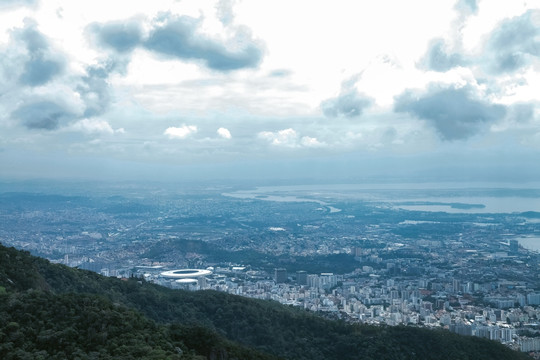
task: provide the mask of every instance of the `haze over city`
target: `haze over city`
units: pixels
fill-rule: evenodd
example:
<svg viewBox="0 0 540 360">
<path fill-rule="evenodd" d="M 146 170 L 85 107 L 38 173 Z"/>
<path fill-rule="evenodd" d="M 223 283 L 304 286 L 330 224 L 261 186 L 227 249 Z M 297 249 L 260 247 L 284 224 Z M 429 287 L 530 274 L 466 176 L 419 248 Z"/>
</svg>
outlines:
<svg viewBox="0 0 540 360">
<path fill-rule="evenodd" d="M 61 1 L 8 0 L 0 3 L 0 163 L 2 179 L 168 180 L 195 179 L 278 179 L 350 181 L 366 179 L 409 181 L 481 181 L 530 182 L 539 178 L 540 126 L 537 97 L 540 92 L 539 1 L 380 1 L 374 2 L 336 1 L 253 2 L 247 1 Z"/>
</svg>

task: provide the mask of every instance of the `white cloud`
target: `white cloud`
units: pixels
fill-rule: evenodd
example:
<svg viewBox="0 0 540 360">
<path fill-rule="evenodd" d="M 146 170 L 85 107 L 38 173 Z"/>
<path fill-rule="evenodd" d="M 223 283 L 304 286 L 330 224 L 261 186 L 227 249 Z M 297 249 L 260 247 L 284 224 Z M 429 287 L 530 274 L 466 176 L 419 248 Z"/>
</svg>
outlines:
<svg viewBox="0 0 540 360">
<path fill-rule="evenodd" d="M 187 137 L 192 134 L 197 132 L 197 127 L 193 125 L 184 125 L 181 127 L 170 127 L 165 130 L 164 135 L 166 135 L 171 139 L 183 139 Z"/>
<path fill-rule="evenodd" d="M 327 145 L 323 142 L 320 142 L 317 138 L 308 136 L 301 137 L 294 129 L 290 128 L 273 132 L 267 131 L 259 132 L 258 137 L 266 140 L 275 146 L 279 146 L 293 148 L 307 147 L 311 148 L 316 147 L 321 147 Z"/>
<path fill-rule="evenodd" d="M 303 136 L 305 137 L 302 137 L 300 142 L 302 146 L 309 147 L 320 147 L 325 146 L 325 143 L 319 142 L 320 141 L 316 138 L 307 136 Z"/>
<path fill-rule="evenodd" d="M 298 136 L 295 130 L 291 128 L 280 130 L 275 132 L 264 131 L 259 133 L 259 137 L 268 140 L 273 145 L 280 146 L 293 147 L 297 147 L 297 138 Z"/>
<path fill-rule="evenodd" d="M 107 121 L 103 120 L 93 119 L 89 119 L 85 118 L 75 123 L 67 129 L 78 131 L 81 131 L 90 134 L 98 134 L 96 133 L 106 134 L 125 133 L 125 130 L 123 128 L 113 129 Z"/>
<path fill-rule="evenodd" d="M 232 137 L 232 136 L 229 130 L 225 128 L 221 127 L 217 130 L 218 135 L 223 138 L 226 139 L 231 139 Z"/>
</svg>

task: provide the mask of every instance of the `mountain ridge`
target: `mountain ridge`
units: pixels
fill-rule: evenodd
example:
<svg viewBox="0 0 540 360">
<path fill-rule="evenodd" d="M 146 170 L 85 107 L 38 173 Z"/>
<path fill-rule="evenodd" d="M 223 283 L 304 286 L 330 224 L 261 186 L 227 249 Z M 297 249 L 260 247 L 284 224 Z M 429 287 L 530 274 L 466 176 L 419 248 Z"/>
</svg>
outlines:
<svg viewBox="0 0 540 360">
<path fill-rule="evenodd" d="M 0 357 L 7 359 L 15 352 L 30 349 L 44 358 L 67 356 L 66 349 L 78 349 L 71 358 L 93 358 L 96 348 L 103 352 L 102 358 L 152 358 L 263 359 L 528 359 L 527 355 L 513 351 L 498 343 L 484 339 L 460 336 L 444 330 L 432 330 L 401 326 L 396 327 L 359 325 L 325 319 L 315 314 L 269 301 L 251 299 L 214 291 L 190 292 L 165 288 L 136 278 L 126 279 L 107 278 L 95 273 L 51 263 L 22 251 L 0 245 L 0 349 Z M 93 328 L 90 321 L 86 326 L 77 327 L 87 312 L 102 322 L 91 337 L 88 332 Z M 118 328 L 123 326 L 134 329 L 131 334 L 145 341 L 130 342 Z M 55 331 L 57 324 L 46 321 L 46 313 L 72 332 Z M 45 348 L 42 340 L 48 336 L 56 344 L 54 349 Z M 17 333 L 26 335 L 26 341 L 19 344 L 20 338 L 13 335 Z M 120 348 L 110 344 L 122 344 L 125 355 L 116 352 Z M 88 302 L 98 304 L 93 308 L 84 307 Z M 90 348 L 78 341 L 90 340 Z M 100 337 L 103 329 L 107 329 L 105 338 Z M 18 302 L 24 311 L 14 307 Z M 66 310 L 62 312 L 55 311 L 59 307 Z M 35 318 L 35 322 L 28 322 L 28 318 Z M 35 329 L 36 323 L 44 323 Z"/>
</svg>

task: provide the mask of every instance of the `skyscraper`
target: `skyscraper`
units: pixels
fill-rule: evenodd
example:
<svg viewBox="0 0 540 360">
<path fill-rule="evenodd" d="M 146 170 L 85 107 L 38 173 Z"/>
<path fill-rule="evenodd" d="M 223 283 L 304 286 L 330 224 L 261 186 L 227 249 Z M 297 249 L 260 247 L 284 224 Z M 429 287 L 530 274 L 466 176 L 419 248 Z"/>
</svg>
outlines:
<svg viewBox="0 0 540 360">
<path fill-rule="evenodd" d="M 305 271 L 298 271 L 296 274 L 296 281 L 298 285 L 307 285 L 307 272 Z"/>
<path fill-rule="evenodd" d="M 517 253 L 518 252 L 519 244 L 518 240 L 510 240 L 510 252 L 515 253 Z"/>
<path fill-rule="evenodd" d="M 275 271 L 275 279 L 276 283 L 285 283 L 287 280 L 287 270 L 283 268 L 276 268 Z"/>
</svg>

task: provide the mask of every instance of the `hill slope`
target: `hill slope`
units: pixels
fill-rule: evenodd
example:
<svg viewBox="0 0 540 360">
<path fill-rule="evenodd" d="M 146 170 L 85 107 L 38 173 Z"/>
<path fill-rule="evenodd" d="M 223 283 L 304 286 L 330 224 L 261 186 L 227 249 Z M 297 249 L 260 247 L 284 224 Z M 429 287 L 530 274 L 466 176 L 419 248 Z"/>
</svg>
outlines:
<svg viewBox="0 0 540 360">
<path fill-rule="evenodd" d="M 98 348 L 104 355 L 98 358 L 143 358 L 179 358 L 180 348 L 184 358 L 200 355 L 214 359 L 248 359 L 280 357 L 294 359 L 526 359 L 526 354 L 514 352 L 498 343 L 478 338 L 460 336 L 442 330 L 436 331 L 410 327 L 376 327 L 364 325 L 353 325 L 328 320 L 296 308 L 286 307 L 273 302 L 261 301 L 211 291 L 189 292 L 168 289 L 134 279 L 126 281 L 103 277 L 94 273 L 52 264 L 45 260 L 11 248 L 0 246 L 0 356 L 31 348 L 61 357 L 62 351 L 66 354 L 74 348 L 86 359 L 96 355 L 94 349 Z M 48 335 L 56 345 L 52 352 L 43 347 Z M 20 337 L 30 339 L 20 343 Z M 6 342 L 12 344 L 8 350 L 5 346 Z"/>
</svg>

